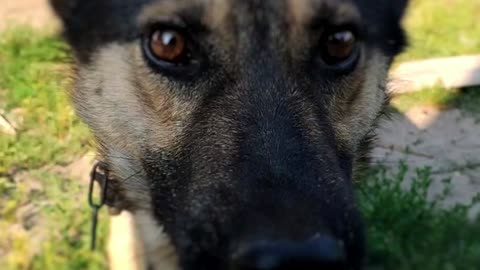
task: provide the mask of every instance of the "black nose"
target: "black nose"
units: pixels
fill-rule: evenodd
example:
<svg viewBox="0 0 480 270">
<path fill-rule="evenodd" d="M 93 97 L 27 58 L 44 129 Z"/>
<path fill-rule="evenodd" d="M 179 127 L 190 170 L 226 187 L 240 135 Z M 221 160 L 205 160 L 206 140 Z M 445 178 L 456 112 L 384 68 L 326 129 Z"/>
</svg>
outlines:
<svg viewBox="0 0 480 270">
<path fill-rule="evenodd" d="M 256 243 L 234 254 L 233 259 L 233 270 L 325 270 L 340 270 L 347 269 L 344 248 L 341 242 L 327 236 L 322 236 L 306 242 L 267 242 L 265 241 Z"/>
</svg>

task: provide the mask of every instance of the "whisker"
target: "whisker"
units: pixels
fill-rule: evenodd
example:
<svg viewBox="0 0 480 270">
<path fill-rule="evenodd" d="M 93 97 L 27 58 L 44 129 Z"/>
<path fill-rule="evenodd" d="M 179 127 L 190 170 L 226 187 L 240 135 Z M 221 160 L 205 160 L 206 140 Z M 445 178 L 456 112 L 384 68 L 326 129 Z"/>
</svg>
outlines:
<svg viewBox="0 0 480 270">
<path fill-rule="evenodd" d="M 138 175 L 142 172 L 140 171 L 138 171 L 136 172 L 122 180 L 121 183 L 125 183 L 129 180 Z"/>
<path fill-rule="evenodd" d="M 105 157 L 113 159 L 130 160 L 134 161 L 136 159 L 125 157 L 119 156 L 107 155 L 103 155 L 100 157 Z M 97 157 L 99 156 L 95 154 L 91 154 L 89 155 L 85 155 L 90 157 L 92 157 L 90 156 Z"/>
</svg>

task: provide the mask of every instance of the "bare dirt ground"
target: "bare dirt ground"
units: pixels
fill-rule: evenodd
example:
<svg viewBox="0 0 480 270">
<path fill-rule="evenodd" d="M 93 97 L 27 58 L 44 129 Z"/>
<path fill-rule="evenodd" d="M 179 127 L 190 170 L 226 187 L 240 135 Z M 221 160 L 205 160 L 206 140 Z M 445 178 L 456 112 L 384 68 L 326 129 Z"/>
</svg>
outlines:
<svg viewBox="0 0 480 270">
<path fill-rule="evenodd" d="M 53 28 L 58 27 L 58 23 L 54 17 L 53 13 L 48 4 L 48 0 L 2 0 L 0 6 L 0 30 L 3 30 L 12 25 L 29 25 L 38 28 Z"/>
</svg>

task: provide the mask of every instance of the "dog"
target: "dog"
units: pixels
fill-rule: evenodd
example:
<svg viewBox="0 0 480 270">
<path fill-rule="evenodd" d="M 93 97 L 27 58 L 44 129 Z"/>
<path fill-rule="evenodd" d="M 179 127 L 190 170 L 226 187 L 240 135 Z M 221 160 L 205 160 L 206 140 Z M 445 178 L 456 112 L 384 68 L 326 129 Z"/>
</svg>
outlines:
<svg viewBox="0 0 480 270">
<path fill-rule="evenodd" d="M 97 145 L 99 158 L 107 164 L 113 178 L 114 206 L 130 215 L 133 228 L 131 239 L 141 251 L 136 253 L 142 269 L 168 269 L 199 270 L 363 269 L 365 262 L 366 238 L 362 218 L 356 206 L 353 180 L 367 158 L 375 127 L 388 99 L 386 88 L 387 72 L 394 58 L 407 44 L 401 21 L 408 0 L 50 0 L 63 25 L 65 37 L 72 49 L 76 63 L 75 87 L 69 92 L 77 113 L 93 132 Z"/>
</svg>

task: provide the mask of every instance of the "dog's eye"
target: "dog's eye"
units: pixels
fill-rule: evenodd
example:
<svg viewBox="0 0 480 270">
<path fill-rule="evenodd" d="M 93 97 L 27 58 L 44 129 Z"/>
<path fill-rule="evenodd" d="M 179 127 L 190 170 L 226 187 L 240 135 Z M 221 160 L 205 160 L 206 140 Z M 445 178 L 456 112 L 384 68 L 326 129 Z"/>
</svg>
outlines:
<svg viewBox="0 0 480 270">
<path fill-rule="evenodd" d="M 199 75 L 206 65 L 207 60 L 202 51 L 198 41 L 198 36 L 187 28 L 187 26 L 179 22 L 167 22 L 163 23 L 159 22 L 145 26 L 141 38 L 142 52 L 147 65 L 154 71 L 159 73 L 164 76 L 168 76 L 180 80 L 186 79 L 190 80 L 194 76 Z"/>
<path fill-rule="evenodd" d="M 357 40 L 355 35 L 352 31 L 344 30 L 342 31 L 338 31 L 327 34 L 324 38 L 322 46 L 322 58 L 324 62 L 328 65 L 340 65 L 351 60 L 356 52 L 357 44 Z"/>
<path fill-rule="evenodd" d="M 172 30 L 155 30 L 150 34 L 149 41 L 149 48 L 152 55 L 158 60 L 173 63 L 179 63 L 185 60 L 187 49 L 186 39 L 184 35 L 178 31 Z"/>
</svg>

